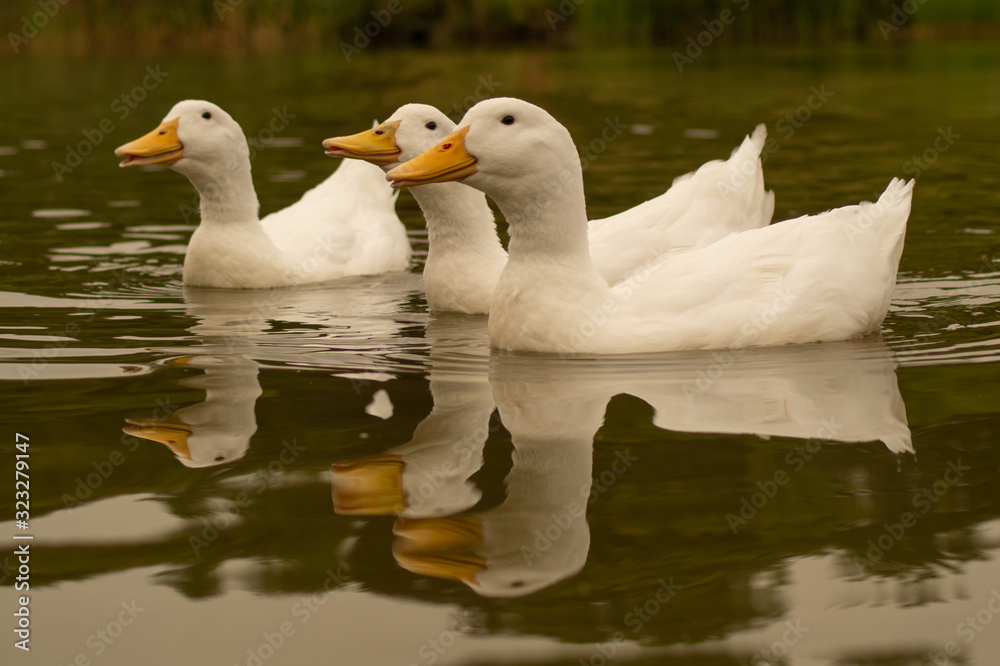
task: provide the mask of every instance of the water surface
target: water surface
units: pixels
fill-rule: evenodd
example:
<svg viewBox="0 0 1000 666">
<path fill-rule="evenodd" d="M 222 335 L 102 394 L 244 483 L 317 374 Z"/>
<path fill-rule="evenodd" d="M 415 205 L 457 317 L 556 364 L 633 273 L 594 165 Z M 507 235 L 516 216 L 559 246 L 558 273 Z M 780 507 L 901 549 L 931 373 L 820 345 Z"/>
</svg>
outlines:
<svg viewBox="0 0 1000 666">
<path fill-rule="evenodd" d="M 0 267 L 0 388 L 11 469 L 16 431 L 30 436 L 32 661 L 65 665 L 82 655 L 93 663 L 600 664 L 613 655 L 623 663 L 931 664 L 938 663 L 993 664 L 1000 656 L 1000 633 L 993 619 L 1000 587 L 1000 377 L 1000 243 L 997 121 L 1000 117 L 1000 52 L 994 44 L 712 49 L 679 74 L 668 51 L 450 53 L 364 51 L 348 66 L 339 55 L 80 62 L 40 57 L 7 60 L 0 83 Z M 427 244 L 418 208 L 405 192 L 396 204 L 417 250 L 413 272 L 281 291 L 231 292 L 182 288 L 181 265 L 197 199 L 187 180 L 168 170 L 118 171 L 112 149 L 150 130 L 179 98 L 208 98 L 229 110 L 255 142 L 254 179 L 265 214 L 292 202 L 336 165 L 318 147 L 324 137 L 358 131 L 407 101 L 422 101 L 459 113 L 479 95 L 514 95 L 544 105 L 571 130 L 582 152 L 591 218 L 611 214 L 661 193 L 672 178 L 729 152 L 760 121 L 769 125 L 766 184 L 776 191 L 776 220 L 875 198 L 893 176 L 919 176 L 897 289 L 881 336 L 854 342 L 784 348 L 560 360 L 489 352 L 483 317 L 429 316 L 418 275 Z M 6 534 L 16 533 L 12 493 L 4 493 Z M 149 66 L 167 74 L 136 100 Z M 14 610 L 13 574 L 3 571 L 6 609 Z M 278 132 L 263 133 L 278 113 L 288 121 Z M 608 125 L 628 127 L 608 141 L 600 137 Z"/>
</svg>

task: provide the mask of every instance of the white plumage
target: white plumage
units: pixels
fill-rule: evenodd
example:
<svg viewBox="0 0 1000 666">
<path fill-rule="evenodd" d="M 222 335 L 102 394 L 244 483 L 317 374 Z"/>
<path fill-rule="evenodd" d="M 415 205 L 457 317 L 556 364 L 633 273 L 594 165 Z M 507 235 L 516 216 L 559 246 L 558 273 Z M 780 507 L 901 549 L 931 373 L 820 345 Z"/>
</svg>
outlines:
<svg viewBox="0 0 1000 666">
<path fill-rule="evenodd" d="M 589 223 L 590 246 L 595 268 L 610 283 L 616 283 L 654 262 L 661 255 L 704 247 L 733 232 L 765 226 L 770 222 L 774 206 L 773 193 L 764 191 L 760 155 L 767 133 L 762 124 L 726 161 L 716 160 L 707 163 L 694 172 L 678 177 L 664 194 L 616 215 Z M 508 258 L 499 240 L 492 212 L 483 194 L 458 183 L 434 183 L 411 190 L 421 208 L 427 224 L 430 245 L 424 271 L 426 297 L 430 310 L 488 313 L 496 285 Z M 364 159 L 372 158 L 387 171 L 423 153 L 454 130 L 456 124 L 436 108 L 422 104 L 404 104 L 375 130 L 348 137 L 329 139 L 324 143 L 334 155 Z M 386 158 L 387 142 L 393 140 L 398 156 L 392 161 Z M 549 191 L 541 190 L 524 205 L 543 201 Z"/>
<path fill-rule="evenodd" d="M 224 288 L 254 288 L 281 287 L 330 281 L 344 276 L 406 270 L 412 252 L 406 232 L 395 212 L 395 194 L 387 187 L 380 171 L 371 165 L 347 161 L 324 181 L 306 193 L 300 201 L 259 221 L 259 205 L 252 181 L 248 144 L 238 124 L 218 106 L 201 100 L 186 100 L 174 106 L 156 131 L 115 150 L 123 158 L 122 167 L 160 162 L 187 176 L 200 194 L 201 221 L 188 244 L 183 275 L 185 285 Z"/>
<path fill-rule="evenodd" d="M 519 99 L 501 98 L 479 103 L 466 114 L 455 133 L 420 157 L 389 172 L 395 187 L 436 181 L 430 172 L 447 174 L 449 159 L 474 159 L 475 171 L 463 181 L 496 199 L 510 226 L 509 260 L 501 276 L 490 308 L 490 343 L 499 349 L 565 353 L 619 353 L 733 347 L 849 339 L 877 330 L 885 316 L 891 298 L 910 209 L 913 183 L 894 179 L 876 204 L 864 203 L 734 234 L 701 249 L 665 256 L 611 288 L 591 260 L 580 162 L 568 131 L 543 110 Z"/>
</svg>

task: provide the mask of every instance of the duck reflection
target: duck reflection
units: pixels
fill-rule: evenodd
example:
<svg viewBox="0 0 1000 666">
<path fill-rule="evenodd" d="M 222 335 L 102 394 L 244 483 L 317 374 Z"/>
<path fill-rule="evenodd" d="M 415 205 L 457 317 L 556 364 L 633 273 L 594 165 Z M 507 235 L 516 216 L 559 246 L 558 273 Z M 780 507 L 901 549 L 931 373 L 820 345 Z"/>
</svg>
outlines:
<svg viewBox="0 0 1000 666">
<path fill-rule="evenodd" d="M 403 310 L 419 289 L 419 276 L 399 274 L 344 280 L 325 288 L 256 290 L 224 290 L 184 288 L 186 311 L 197 322 L 188 328 L 200 346 L 160 349 L 167 354 L 185 353 L 164 362 L 164 366 L 200 369 L 204 374 L 179 380 L 179 386 L 205 390 L 205 400 L 181 407 L 164 418 L 127 418 L 124 433 L 166 445 L 184 466 L 196 468 L 227 464 L 244 457 L 257 428 L 255 405 L 262 392 L 258 361 L 264 360 L 309 365 L 344 367 L 364 356 L 365 344 L 398 337 L 411 318 Z M 346 341 L 338 350 L 337 338 Z M 321 338 L 328 344 L 320 347 L 317 343 Z"/>
<path fill-rule="evenodd" d="M 469 479 L 483 464 L 483 448 L 490 432 L 490 419 L 495 405 L 487 382 L 453 381 L 439 377 L 432 380 L 430 388 L 434 403 L 433 412 L 418 425 L 410 442 L 379 455 L 333 465 L 332 472 L 335 479 L 333 500 L 338 513 L 345 515 L 397 515 L 416 518 L 451 514 L 475 506 L 482 494 Z"/>
<path fill-rule="evenodd" d="M 344 515 L 396 515 L 409 518 L 422 518 L 453 514 L 473 507 L 481 499 L 481 492 L 469 479 L 483 465 L 483 449 L 490 434 L 497 426 L 490 421 L 496 406 L 488 379 L 488 347 L 484 317 L 445 314 L 436 316 L 427 327 L 425 336 L 433 341 L 428 375 L 433 410 L 416 428 L 410 441 L 381 454 L 331 465 L 335 512 Z"/>
<path fill-rule="evenodd" d="M 654 425 L 672 431 L 757 435 L 765 438 L 774 436 L 847 442 L 882 441 L 893 453 L 913 453 L 912 440 L 895 372 L 896 364 L 890 349 L 878 339 L 772 348 L 758 348 L 677 356 L 674 361 L 681 367 L 634 380 L 624 391 L 643 399 L 655 409 Z"/>
<path fill-rule="evenodd" d="M 204 374 L 180 380 L 180 386 L 205 390 L 206 396 L 202 402 L 180 408 L 162 419 L 125 419 L 129 425 L 122 429 L 127 434 L 166 445 L 181 463 L 188 467 L 198 468 L 225 464 L 243 457 L 248 449 L 250 439 L 257 429 L 255 404 L 262 391 L 258 378 L 259 365 L 254 361 L 240 354 L 218 355 L 205 354 L 170 360 L 169 364 L 202 369 Z"/>
<path fill-rule="evenodd" d="M 610 396 L 604 383 L 579 382 L 561 372 L 561 364 L 533 363 L 526 369 L 513 357 L 497 357 L 491 367 L 490 380 L 501 421 L 512 437 L 512 469 L 505 479 L 506 499 L 494 509 L 446 518 L 397 520 L 393 552 L 398 564 L 413 572 L 461 581 L 481 595 L 489 597 L 525 596 L 577 574 L 585 565 L 590 544 L 590 532 L 585 513 L 591 490 L 593 444 Z"/>
<path fill-rule="evenodd" d="M 613 358 L 557 358 L 511 354 L 493 354 L 486 375 L 431 372 L 435 408 L 409 442 L 382 455 L 332 465 L 334 509 L 344 515 L 396 515 L 392 551 L 397 563 L 413 573 L 462 582 L 483 597 L 524 596 L 576 575 L 586 563 L 591 538 L 586 516 L 592 485 L 593 446 L 611 398 L 622 393 L 636 396 L 654 408 L 653 424 L 661 428 L 678 431 L 789 437 L 844 442 L 882 441 L 892 452 L 913 451 L 891 352 L 879 339 L 854 342 L 753 350 L 728 356 L 718 352 Z M 476 510 L 481 493 L 468 479 L 481 467 L 493 403 L 513 443 L 512 468 L 504 480 L 505 500 L 494 508 Z M 602 475 L 627 473 L 628 459 L 616 469 L 602 471 Z M 449 355 L 432 353 L 441 365 Z"/>
</svg>

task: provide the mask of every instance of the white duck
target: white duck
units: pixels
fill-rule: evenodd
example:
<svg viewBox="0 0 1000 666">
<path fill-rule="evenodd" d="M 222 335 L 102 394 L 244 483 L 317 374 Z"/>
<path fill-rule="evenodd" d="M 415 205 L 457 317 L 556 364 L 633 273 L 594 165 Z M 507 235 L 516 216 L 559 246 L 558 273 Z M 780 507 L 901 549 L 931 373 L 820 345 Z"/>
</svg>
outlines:
<svg viewBox="0 0 1000 666">
<path fill-rule="evenodd" d="M 595 269 L 611 284 L 619 282 L 632 273 L 654 262 L 660 254 L 702 248 L 734 232 L 768 225 L 774 209 L 773 193 L 764 191 L 760 155 L 767 131 L 761 125 L 726 161 L 716 160 L 705 164 L 695 172 L 678 177 L 666 193 L 622 213 L 589 223 L 589 241 Z M 488 313 L 498 279 L 508 259 L 497 235 L 493 214 L 483 194 L 457 183 L 438 183 L 411 190 L 425 216 L 429 238 L 429 250 L 424 270 L 426 300 L 431 311 L 451 310 L 472 314 Z M 386 122 L 360 134 L 327 139 L 323 143 L 328 155 L 366 160 L 388 171 L 415 157 L 446 137 L 456 125 L 435 107 L 422 104 L 408 104 L 399 108 Z"/>
<path fill-rule="evenodd" d="M 183 271 L 185 285 L 224 288 L 257 288 L 280 287 L 329 281 L 345 276 L 406 270 L 412 253 L 406 231 L 395 212 L 395 194 L 384 184 L 381 172 L 370 165 L 346 160 L 330 177 L 309 191 L 295 204 L 260 221 L 258 200 L 252 182 L 248 143 L 239 125 L 225 111 L 208 101 L 189 100 L 176 103 L 156 130 L 116 149 L 115 154 L 123 158 L 122 167 L 162 163 L 187 176 L 200 194 L 201 221 L 188 246 Z"/>
<path fill-rule="evenodd" d="M 481 102 L 468 111 L 457 130 L 424 154 L 387 173 L 395 188 L 461 179 L 495 198 L 510 228 L 509 258 L 491 304 L 489 327 L 491 344 L 498 349 L 566 353 L 621 353 L 780 344 L 850 339 L 878 330 L 888 310 L 903 243 L 914 183 L 894 179 L 876 204 L 864 203 L 734 234 L 704 248 L 670 256 L 612 288 L 595 268 L 588 249 L 588 232 L 581 166 L 570 133 L 543 109 L 518 99 L 500 98 Z"/>
</svg>

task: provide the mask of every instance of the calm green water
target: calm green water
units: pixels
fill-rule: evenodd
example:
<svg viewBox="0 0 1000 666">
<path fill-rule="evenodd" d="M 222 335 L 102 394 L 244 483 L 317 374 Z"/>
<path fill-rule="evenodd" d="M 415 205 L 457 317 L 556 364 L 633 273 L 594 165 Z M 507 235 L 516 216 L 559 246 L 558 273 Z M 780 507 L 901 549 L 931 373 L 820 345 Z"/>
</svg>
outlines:
<svg viewBox="0 0 1000 666">
<path fill-rule="evenodd" d="M 361 53 L 349 67 L 339 55 L 123 62 L 11 58 L 0 62 L 0 289 L 0 365 L 5 481 L 1 534 L 31 534 L 31 655 L 13 649 L 15 540 L 3 548 L 4 663 L 178 664 L 603 664 L 611 656 L 625 664 L 945 664 L 995 664 L 1000 657 L 1000 340 L 1000 170 L 1000 46 L 981 44 L 711 50 L 679 74 L 669 52 Z M 427 242 L 418 208 L 405 192 L 397 204 L 418 252 L 413 273 L 350 280 L 320 288 L 250 293 L 183 289 L 179 280 L 195 191 L 178 173 L 119 171 L 112 148 L 145 133 L 180 99 L 206 97 L 232 112 L 249 136 L 266 140 L 253 161 L 263 213 L 289 204 L 335 166 L 318 147 L 324 137 L 360 130 L 406 101 L 422 101 L 459 112 L 477 95 L 516 95 L 543 105 L 568 126 L 584 150 L 590 216 L 602 217 L 657 195 L 675 176 L 728 153 L 758 122 L 768 123 L 767 186 L 777 191 L 776 220 L 875 197 L 894 175 L 919 175 L 897 290 L 881 339 L 746 352 L 736 357 L 710 353 L 560 360 L 489 353 L 483 318 L 428 316 L 418 275 Z M 30 436 L 30 530 L 14 526 L 15 433 Z M 597 141 L 609 121 L 634 126 L 604 145 Z M 273 137 L 263 134 L 276 110 L 293 117 Z M 77 165 L 58 179 L 53 161 Z"/>
</svg>

